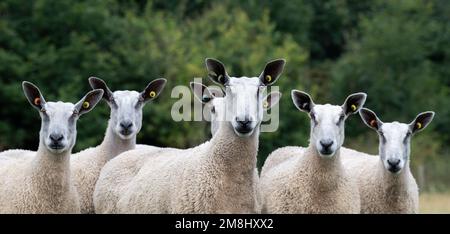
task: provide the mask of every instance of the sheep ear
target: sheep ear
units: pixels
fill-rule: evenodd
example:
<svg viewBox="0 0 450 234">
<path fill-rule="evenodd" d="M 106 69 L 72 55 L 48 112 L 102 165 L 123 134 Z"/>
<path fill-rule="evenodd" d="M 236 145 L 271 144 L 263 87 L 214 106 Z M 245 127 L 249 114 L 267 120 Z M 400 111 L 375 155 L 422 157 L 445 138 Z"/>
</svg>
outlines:
<svg viewBox="0 0 450 234">
<path fill-rule="evenodd" d="M 201 102 L 204 104 L 208 103 L 212 100 L 213 100 L 215 96 L 213 94 L 206 86 L 200 83 L 194 82 L 190 82 L 190 86 L 193 92 L 195 97 Z"/>
<path fill-rule="evenodd" d="M 155 99 L 161 92 L 165 86 L 165 85 L 167 82 L 167 80 L 163 78 L 158 78 L 160 79 L 156 79 L 149 83 L 145 89 L 141 93 L 141 100 L 144 102 Z"/>
<path fill-rule="evenodd" d="M 80 116 L 92 110 L 102 98 L 105 92 L 101 89 L 96 89 L 87 93 L 80 101 L 75 104 L 75 108 Z"/>
<path fill-rule="evenodd" d="M 366 99 L 367 95 L 365 93 L 359 92 L 361 93 L 355 93 L 348 96 L 345 101 L 342 107 L 346 116 L 356 113 L 364 106 Z"/>
<path fill-rule="evenodd" d="M 112 100 L 113 94 L 106 84 L 102 79 L 95 77 L 90 77 L 88 80 L 90 85 L 92 89 L 101 89 L 104 91 L 103 98 L 104 99 L 109 102 L 110 101 Z"/>
<path fill-rule="evenodd" d="M 423 112 L 417 115 L 414 121 L 412 121 L 409 125 L 409 127 L 412 133 L 420 132 L 421 131 L 427 127 L 429 123 L 433 120 L 435 113 L 436 112 L 430 111 L 426 111 L 428 112 Z"/>
<path fill-rule="evenodd" d="M 207 58 L 205 61 L 208 72 L 208 75 L 210 79 L 219 84 L 224 86 L 228 84 L 229 80 L 229 77 L 227 73 L 224 65 L 218 60 L 210 58 Z"/>
<path fill-rule="evenodd" d="M 277 59 L 266 64 L 266 65 L 263 71 L 259 77 L 261 85 L 265 86 L 269 86 L 275 83 L 280 76 L 284 68 L 285 63 L 285 59 Z"/>
<path fill-rule="evenodd" d="M 278 103 L 281 98 L 282 95 L 281 92 L 274 91 L 276 92 L 274 92 L 269 93 L 265 98 L 264 96 L 263 103 L 263 107 L 265 110 L 269 110 L 270 109 Z"/>
<path fill-rule="evenodd" d="M 311 97 L 307 93 L 300 91 L 296 90 L 292 90 L 291 95 L 294 105 L 301 111 L 305 112 L 310 113 L 312 109 L 314 106 L 314 104 Z"/>
<path fill-rule="evenodd" d="M 22 84 L 23 91 L 27 99 L 32 106 L 39 110 L 41 110 L 44 106 L 46 102 L 38 87 L 33 84 L 30 82 L 24 81 Z"/>
<path fill-rule="evenodd" d="M 363 121 L 368 127 L 378 131 L 381 126 L 383 123 L 372 110 L 366 108 L 362 108 L 359 112 L 360 116 Z"/>
</svg>

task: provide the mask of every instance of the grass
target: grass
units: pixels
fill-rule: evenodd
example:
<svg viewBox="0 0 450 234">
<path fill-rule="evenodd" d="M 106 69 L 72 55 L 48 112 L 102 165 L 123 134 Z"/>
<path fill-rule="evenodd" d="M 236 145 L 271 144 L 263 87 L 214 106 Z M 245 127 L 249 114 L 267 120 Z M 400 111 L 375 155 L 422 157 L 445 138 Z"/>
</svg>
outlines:
<svg viewBox="0 0 450 234">
<path fill-rule="evenodd" d="M 419 205 L 420 213 L 450 213 L 450 193 L 424 193 L 426 194 L 421 194 L 419 200 Z"/>
</svg>

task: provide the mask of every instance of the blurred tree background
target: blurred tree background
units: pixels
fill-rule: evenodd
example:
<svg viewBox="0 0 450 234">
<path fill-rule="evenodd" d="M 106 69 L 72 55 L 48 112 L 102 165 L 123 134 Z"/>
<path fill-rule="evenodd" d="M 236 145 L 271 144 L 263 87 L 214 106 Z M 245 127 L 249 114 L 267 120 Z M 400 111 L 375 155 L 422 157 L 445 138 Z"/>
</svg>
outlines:
<svg viewBox="0 0 450 234">
<path fill-rule="evenodd" d="M 91 75 L 104 79 L 113 90 L 122 89 L 142 90 L 148 82 L 159 77 L 166 77 L 169 81 L 162 95 L 144 108 L 144 123 L 138 138 L 138 143 L 185 148 L 197 145 L 210 137 L 208 124 L 203 122 L 174 122 L 170 116 L 171 105 L 178 100 L 170 97 L 171 87 L 186 85 L 195 77 L 204 77 L 203 81 L 207 83 L 204 61 L 205 57 L 214 57 L 224 62 L 231 75 L 257 76 L 267 61 L 282 57 L 287 59 L 286 69 L 277 84 L 284 94 L 280 106 L 280 127 L 276 133 L 262 133 L 258 158 L 260 167 L 268 154 L 276 148 L 288 145 L 307 145 L 309 136 L 309 118 L 295 109 L 290 100 L 290 89 L 304 90 L 311 94 L 316 103 L 341 104 L 350 93 L 364 91 L 369 95 L 366 106 L 376 111 L 382 120 L 409 122 L 420 112 L 433 109 L 437 115 L 428 129 L 414 137 L 411 157 L 413 170 L 422 190 L 441 191 L 450 189 L 450 157 L 449 153 L 450 127 L 450 2 L 445 0 L 405 0 L 401 1 L 361 0 L 323 0 L 319 1 L 299 0 L 282 1 L 254 0 L 242 1 L 170 0 L 112 0 L 98 1 L 76 0 L 54 1 L 48 0 L 1 0 L 0 5 L 0 126 L 0 150 L 15 148 L 37 149 L 40 117 L 28 104 L 21 90 L 21 81 L 27 80 L 39 85 L 47 100 L 61 100 L 74 102 L 90 89 L 87 80 Z M 109 115 L 109 109 L 103 101 L 94 111 L 80 119 L 78 126 L 78 138 L 75 151 L 99 144 L 103 137 Z M 376 133 L 364 126 L 358 116 L 351 116 L 346 125 L 346 146 L 371 153 L 377 153 L 378 141 Z"/>
</svg>

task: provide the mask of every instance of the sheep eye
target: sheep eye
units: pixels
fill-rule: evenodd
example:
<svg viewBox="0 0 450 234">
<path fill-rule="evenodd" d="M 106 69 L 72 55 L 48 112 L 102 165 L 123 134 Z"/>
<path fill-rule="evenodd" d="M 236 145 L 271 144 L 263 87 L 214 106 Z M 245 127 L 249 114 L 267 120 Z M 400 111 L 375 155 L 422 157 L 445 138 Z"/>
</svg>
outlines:
<svg viewBox="0 0 450 234">
<path fill-rule="evenodd" d="M 411 135 L 411 132 L 407 132 L 405 137 L 404 140 L 405 144 L 406 142 Z"/>
<path fill-rule="evenodd" d="M 118 106 L 114 99 L 112 98 L 110 101 L 110 102 L 113 106 L 117 108 Z"/>
<path fill-rule="evenodd" d="M 339 119 L 337 123 L 337 125 L 340 125 L 344 119 L 344 115 L 340 115 Z"/>
<path fill-rule="evenodd" d="M 314 113 L 311 113 L 310 116 L 314 123 L 317 124 L 317 122 L 316 117 Z"/>
<path fill-rule="evenodd" d="M 383 132 L 380 131 L 379 133 L 384 143 L 385 141 L 386 143 L 386 139 Z"/>
</svg>

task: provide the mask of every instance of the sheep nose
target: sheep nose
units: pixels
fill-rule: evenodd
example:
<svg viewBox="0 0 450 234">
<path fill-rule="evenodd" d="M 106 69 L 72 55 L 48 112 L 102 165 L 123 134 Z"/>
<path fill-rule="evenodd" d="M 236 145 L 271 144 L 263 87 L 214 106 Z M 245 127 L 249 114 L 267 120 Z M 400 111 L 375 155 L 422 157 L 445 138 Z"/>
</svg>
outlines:
<svg viewBox="0 0 450 234">
<path fill-rule="evenodd" d="M 251 122 L 249 117 L 245 117 L 244 119 L 240 119 L 237 117 L 236 116 L 236 121 L 239 125 L 244 126 L 246 126 Z"/>
<path fill-rule="evenodd" d="M 52 133 L 49 137 L 52 141 L 53 142 L 57 142 L 55 143 L 60 142 L 64 139 L 64 136 L 61 134 Z"/>
<path fill-rule="evenodd" d="M 400 159 L 389 159 L 387 160 L 388 164 L 392 167 L 395 167 L 399 165 L 400 161 Z"/>
<path fill-rule="evenodd" d="M 323 148 L 326 149 L 330 148 L 333 144 L 334 143 L 333 140 L 329 139 L 323 139 L 325 140 L 320 140 L 320 143 Z"/>
<path fill-rule="evenodd" d="M 134 124 L 130 121 L 124 121 L 120 123 L 120 125 L 123 129 L 127 130 L 131 128 L 133 125 Z"/>
</svg>

